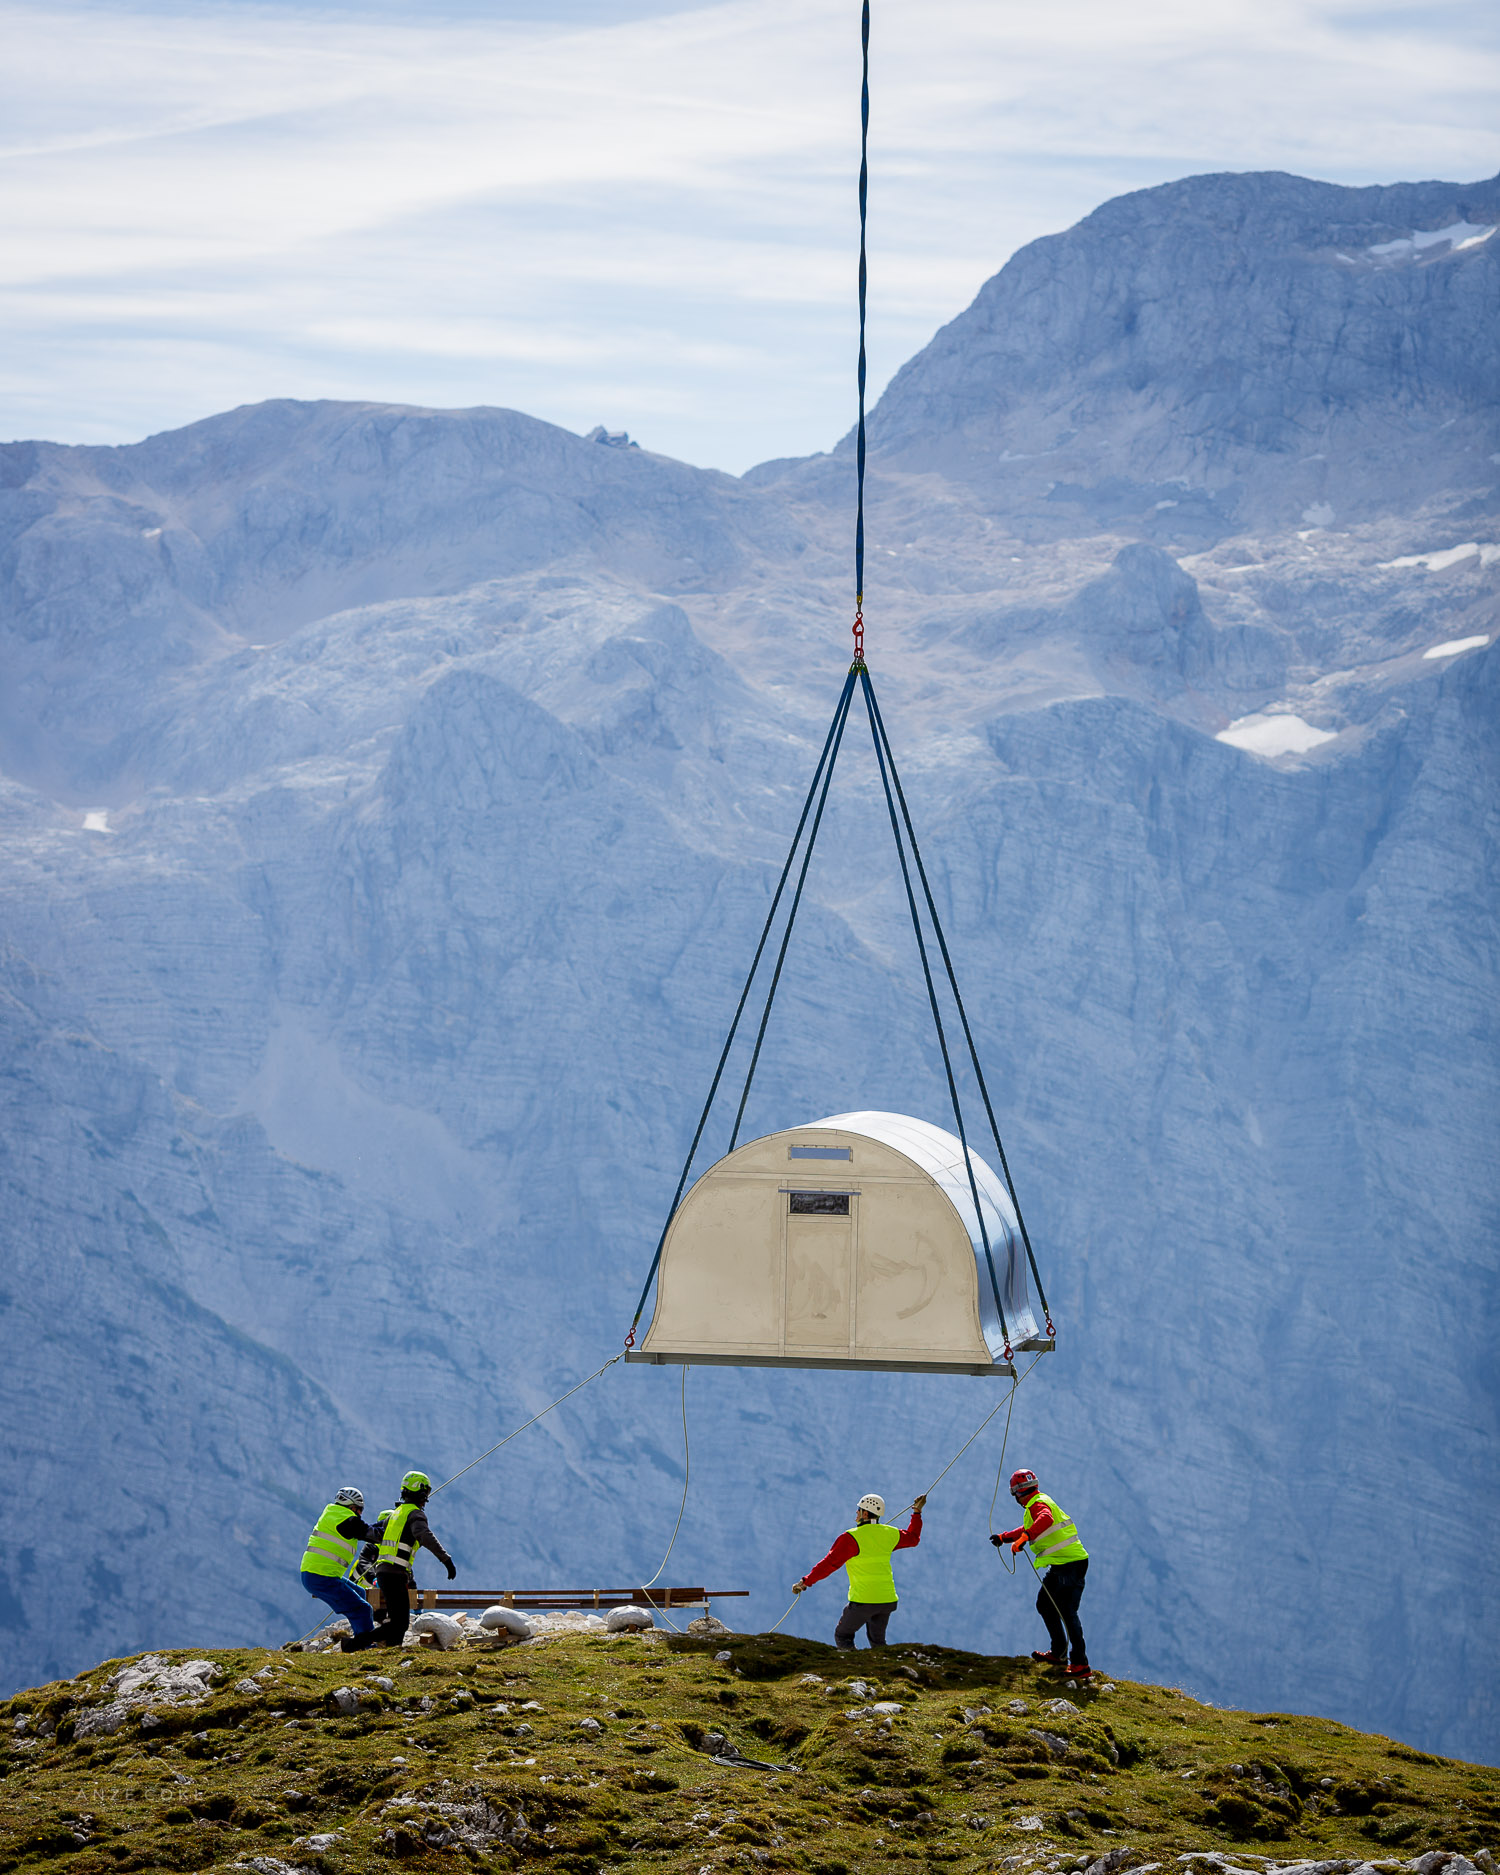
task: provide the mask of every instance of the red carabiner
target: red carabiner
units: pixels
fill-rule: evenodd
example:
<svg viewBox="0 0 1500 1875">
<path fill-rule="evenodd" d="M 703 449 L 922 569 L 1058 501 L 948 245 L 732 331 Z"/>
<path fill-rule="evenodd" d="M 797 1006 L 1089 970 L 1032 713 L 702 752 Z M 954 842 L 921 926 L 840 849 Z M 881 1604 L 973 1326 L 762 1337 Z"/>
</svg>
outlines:
<svg viewBox="0 0 1500 1875">
<path fill-rule="evenodd" d="M 857 605 L 853 628 L 856 663 L 862 663 L 864 658 L 864 624 L 862 614 L 862 606 Z"/>
<path fill-rule="evenodd" d="M 635 1345 L 635 1341 L 634 1324 L 627 1333 L 624 1344 L 626 1350 L 632 1349 Z"/>
<path fill-rule="evenodd" d="M 1046 1320 L 1046 1330 L 1049 1339 L 1055 1340 L 1056 1336 L 1056 1331 L 1052 1320 L 1049 1315 Z"/>
</svg>

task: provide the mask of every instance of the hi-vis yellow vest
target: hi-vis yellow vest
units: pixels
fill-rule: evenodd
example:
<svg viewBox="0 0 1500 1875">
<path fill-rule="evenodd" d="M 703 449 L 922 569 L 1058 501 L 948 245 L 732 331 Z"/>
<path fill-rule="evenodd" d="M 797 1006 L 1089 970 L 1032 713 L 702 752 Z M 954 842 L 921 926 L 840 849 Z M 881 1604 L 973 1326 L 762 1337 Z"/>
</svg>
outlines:
<svg viewBox="0 0 1500 1875">
<path fill-rule="evenodd" d="M 377 1549 L 377 1568 L 398 1567 L 410 1568 L 414 1543 L 405 1533 L 406 1524 L 417 1506 L 410 1502 L 402 1502 L 385 1514 L 382 1520 L 383 1526 Z"/>
<path fill-rule="evenodd" d="M 338 1527 L 355 1514 L 349 1506 L 331 1502 L 324 1510 L 308 1539 L 307 1546 L 300 1565 L 302 1571 L 321 1576 L 342 1577 L 354 1560 L 358 1543 L 353 1539 L 346 1539 L 338 1535 Z"/>
<path fill-rule="evenodd" d="M 849 1584 L 849 1600 L 858 1603 L 893 1603 L 898 1600 L 893 1571 L 890 1559 L 900 1539 L 900 1532 L 893 1526 L 870 1523 L 856 1526 L 847 1532 L 858 1546 L 859 1554 L 845 1563 Z"/>
<path fill-rule="evenodd" d="M 1053 1500 L 1038 1491 L 1024 1506 L 1023 1524 L 1029 1538 L 1035 1509 L 1044 1505 L 1052 1515 L 1052 1524 L 1030 1545 L 1035 1563 L 1049 1565 L 1086 1560 L 1088 1553 L 1079 1540 L 1076 1526 Z"/>
</svg>

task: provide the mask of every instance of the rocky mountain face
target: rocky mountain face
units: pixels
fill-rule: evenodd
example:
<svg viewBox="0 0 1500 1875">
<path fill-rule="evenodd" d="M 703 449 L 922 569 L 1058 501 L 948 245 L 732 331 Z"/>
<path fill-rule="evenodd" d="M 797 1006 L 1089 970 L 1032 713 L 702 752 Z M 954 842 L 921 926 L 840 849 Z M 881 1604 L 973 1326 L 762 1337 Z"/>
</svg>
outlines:
<svg viewBox="0 0 1500 1875">
<path fill-rule="evenodd" d="M 1500 216 L 1500 179 L 1462 188 L 1438 182 L 1352 190 L 1281 174 L 1201 177 L 1110 201 L 1069 232 L 1031 243 L 896 377 L 881 404 L 873 439 L 884 460 L 960 475 L 1044 535 L 1076 534 L 1081 520 L 1163 526 L 1173 538 L 1206 542 L 1247 526 L 1342 525 L 1388 504 L 1409 510 L 1436 494 L 1487 488 L 1500 367 L 1500 252 L 1490 235 Z"/>
<path fill-rule="evenodd" d="M 314 1619 L 294 1574 L 308 1520 L 343 1481 L 381 1498 L 411 1463 L 446 1478 L 620 1347 L 848 655 L 849 452 L 729 478 L 499 412 L 277 403 L 117 450 L 16 443 L 0 453 L 0 767 L 6 1484 L 25 1522 L 0 1565 L 7 1673 L 20 1685 L 127 1648 L 283 1637 Z M 1496 183 L 1347 191 L 1285 177 L 1202 177 L 1126 199 L 1018 255 L 897 379 L 875 413 L 867 606 L 870 653 L 1061 1335 L 1018 1394 L 1003 1464 L 1031 1463 L 1079 1522 L 1095 1560 L 1083 1611 L 1095 1659 L 1226 1703 L 1324 1711 L 1435 1750 L 1494 1757 L 1499 1650 L 1480 1560 L 1496 1549 L 1496 809 L 1500 732 Z M 868 1488 L 898 1504 L 932 1481 L 999 1396 L 979 1380 L 702 1369 L 686 1380 L 693 1483 L 666 1579 L 753 1590 L 734 1617 L 767 1625 Z M 946 1123 L 946 1100 L 864 724 L 854 717 L 747 1121 L 758 1132 L 841 1109 L 890 1108 Z M 662 1559 L 682 1488 L 680 1375 L 619 1366 L 433 1501 L 434 1526 L 481 1587 L 639 1583 Z M 940 1485 L 901 1581 L 906 1635 L 1010 1653 L 1040 1642 L 1036 1617 L 985 1541 L 1003 1414 Z M 791 1624 L 822 1632 L 838 1603 L 833 1584 Z"/>
</svg>

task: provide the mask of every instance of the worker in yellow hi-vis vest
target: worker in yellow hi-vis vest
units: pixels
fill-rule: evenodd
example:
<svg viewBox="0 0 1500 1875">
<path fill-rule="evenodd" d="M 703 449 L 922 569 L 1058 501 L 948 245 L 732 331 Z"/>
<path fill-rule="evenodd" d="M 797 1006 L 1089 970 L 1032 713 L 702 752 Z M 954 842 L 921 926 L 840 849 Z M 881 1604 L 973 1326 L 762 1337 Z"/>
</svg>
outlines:
<svg viewBox="0 0 1500 1875">
<path fill-rule="evenodd" d="M 912 1516 L 904 1532 L 881 1522 L 885 1511 L 884 1498 L 872 1493 L 860 1498 L 855 1526 L 837 1537 L 827 1555 L 792 1586 L 796 1596 L 843 1565 L 848 1575 L 849 1599 L 835 1630 L 835 1644 L 842 1649 L 854 1649 L 859 1629 L 865 1628 L 871 1648 L 885 1646 L 887 1624 L 898 1603 L 891 1558 L 896 1550 L 916 1547 L 920 1543 L 925 1495 L 915 1498 Z"/>
<path fill-rule="evenodd" d="M 1071 1677 L 1086 1680 L 1092 1675 L 1078 1612 L 1088 1566 L 1088 1552 L 1079 1540 L 1077 1527 L 1053 1499 L 1040 1492 L 1034 1472 L 1022 1468 L 1011 1475 L 1009 1492 L 1023 1510 L 1022 1526 L 990 1536 L 997 1549 L 1009 1541 L 1014 1555 L 1030 1543 L 1033 1567 L 1038 1569 L 1040 1580 L 1036 1606 L 1047 1627 L 1051 1647 L 1045 1652 L 1033 1651 L 1033 1659 L 1062 1669 Z"/>
</svg>

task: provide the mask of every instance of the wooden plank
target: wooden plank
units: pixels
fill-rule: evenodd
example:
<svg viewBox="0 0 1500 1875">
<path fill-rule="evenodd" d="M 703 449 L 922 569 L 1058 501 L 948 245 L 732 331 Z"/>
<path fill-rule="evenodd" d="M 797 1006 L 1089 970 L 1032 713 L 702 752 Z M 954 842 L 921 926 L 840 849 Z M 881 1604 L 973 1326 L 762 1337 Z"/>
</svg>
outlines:
<svg viewBox="0 0 1500 1875">
<path fill-rule="evenodd" d="M 447 1588 L 423 1591 L 422 1602 L 425 1607 L 470 1609 L 495 1605 L 541 1611 L 579 1609 L 602 1610 L 631 1605 L 660 1608 L 700 1607 L 720 1598 L 749 1598 L 750 1590 L 712 1591 L 696 1586 L 681 1587 L 568 1590 L 518 1590 L 488 1591 Z"/>
</svg>

